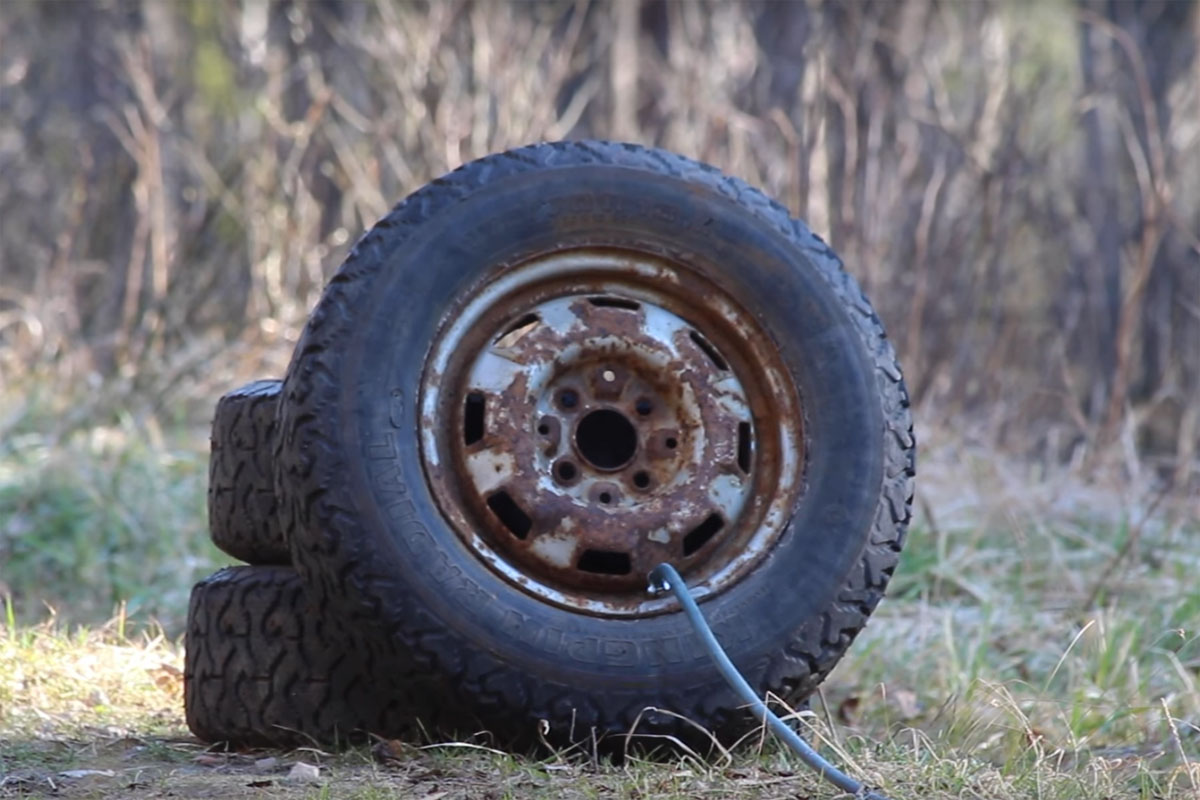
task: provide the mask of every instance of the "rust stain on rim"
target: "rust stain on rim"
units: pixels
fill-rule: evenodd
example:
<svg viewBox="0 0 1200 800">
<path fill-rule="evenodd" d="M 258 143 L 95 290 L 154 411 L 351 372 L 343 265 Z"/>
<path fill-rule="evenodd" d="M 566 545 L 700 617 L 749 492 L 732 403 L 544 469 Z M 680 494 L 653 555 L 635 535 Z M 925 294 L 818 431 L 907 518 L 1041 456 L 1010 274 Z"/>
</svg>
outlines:
<svg viewBox="0 0 1200 800">
<path fill-rule="evenodd" d="M 802 488 L 803 442 L 799 398 L 774 344 L 749 313 L 702 275 L 654 256 L 626 251 L 587 249 L 548 254 L 512 268 L 467 297 L 436 339 L 426 363 L 421 390 L 421 446 L 426 475 L 443 515 L 473 553 L 509 581 L 537 597 L 566 608 L 602 616 L 642 616 L 674 608 L 673 599 L 645 595 L 646 575 L 664 560 L 682 572 L 699 599 L 733 585 L 769 551 L 784 528 Z"/>
</svg>

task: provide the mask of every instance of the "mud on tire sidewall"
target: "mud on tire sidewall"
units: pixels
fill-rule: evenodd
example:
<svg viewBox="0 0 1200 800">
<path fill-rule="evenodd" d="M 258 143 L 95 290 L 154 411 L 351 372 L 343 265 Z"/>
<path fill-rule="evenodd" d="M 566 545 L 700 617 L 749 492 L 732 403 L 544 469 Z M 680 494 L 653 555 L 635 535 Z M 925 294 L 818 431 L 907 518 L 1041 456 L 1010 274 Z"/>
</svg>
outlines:
<svg viewBox="0 0 1200 800">
<path fill-rule="evenodd" d="M 870 307 L 825 244 L 759 193 L 709 168 L 659 151 L 594 143 L 537 146 L 475 162 L 417 192 L 362 239 L 327 289 L 303 335 L 285 383 L 276 483 L 295 562 L 316 597 L 406 643 L 416 659 L 452 676 L 465 693 L 524 725 L 547 719 L 554 733 L 574 739 L 591 731 L 626 731 L 646 706 L 669 708 L 717 730 L 740 716 L 738 699 L 726 688 L 679 613 L 634 620 L 596 618 L 552 607 L 514 588 L 469 553 L 441 515 L 422 475 L 416 395 L 425 358 L 449 307 L 498 268 L 562 247 L 622 247 L 656 255 L 702 273 L 760 316 L 800 390 L 805 417 L 806 485 L 791 522 L 773 551 L 751 575 L 702 605 L 715 633 L 756 689 L 803 696 L 836 663 L 881 597 L 902 541 L 911 493 L 912 443 L 905 391 L 890 347 Z M 650 728 L 673 728 L 670 717 L 642 718 Z"/>
</svg>

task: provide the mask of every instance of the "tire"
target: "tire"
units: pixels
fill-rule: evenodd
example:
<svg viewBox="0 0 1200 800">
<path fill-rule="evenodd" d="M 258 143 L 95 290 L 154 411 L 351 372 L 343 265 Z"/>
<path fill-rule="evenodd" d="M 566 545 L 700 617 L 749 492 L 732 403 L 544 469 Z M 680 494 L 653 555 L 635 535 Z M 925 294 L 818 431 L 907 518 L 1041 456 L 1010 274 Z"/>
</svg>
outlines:
<svg viewBox="0 0 1200 800">
<path fill-rule="evenodd" d="M 209 527 L 212 540 L 216 546 L 229 555 L 253 565 L 283 565 L 292 563 L 290 553 L 281 531 L 273 479 L 275 418 L 282 384 L 280 380 L 259 380 L 245 385 L 221 397 L 217 404 L 211 431 L 208 498 Z"/>
<path fill-rule="evenodd" d="M 520 735 L 547 723 L 552 741 L 589 741 L 631 731 L 693 738 L 678 713 L 726 738 L 743 731 L 749 720 L 670 600 L 643 601 L 628 587 L 645 578 L 626 568 L 634 556 L 597 561 L 623 588 L 606 602 L 606 574 L 587 578 L 582 557 L 565 585 L 524 570 L 519 541 L 541 509 L 527 503 L 508 515 L 511 540 L 484 542 L 462 520 L 494 525 L 468 491 L 461 507 L 447 501 L 442 483 L 468 481 L 441 454 L 471 411 L 441 420 L 439 386 L 462 382 L 453 351 L 440 362 L 441 344 L 471 326 L 470 305 L 520 275 L 573 258 L 630 258 L 629 294 L 661 292 L 663 309 L 701 328 L 671 292 L 724 298 L 754 332 L 704 349 L 720 369 L 722 348 L 758 348 L 799 402 L 797 414 L 775 405 L 771 424 L 804 426 L 793 440 L 753 417 L 754 445 L 737 448 L 763 460 L 769 447 L 797 449 L 800 464 L 771 485 L 789 500 L 773 523 L 779 530 L 747 570 L 698 598 L 715 634 L 755 689 L 802 701 L 834 667 L 880 600 L 897 561 L 910 517 L 915 449 L 907 392 L 891 345 L 866 298 L 829 247 L 760 192 L 707 166 L 661 150 L 584 140 L 529 146 L 472 162 L 416 191 L 363 236 L 326 288 L 302 335 L 284 381 L 275 484 L 295 565 L 318 603 L 337 608 L 356 624 L 376 627 L 424 668 L 441 672 L 504 734 Z M 503 346 L 545 320 L 535 315 L 507 323 L 494 347 Z M 734 375 L 746 385 L 745 397 L 771 397 L 750 388 L 759 371 L 754 365 Z M 727 553 L 716 575 L 745 567 Z M 594 304 L 640 306 L 622 296 Z M 580 285 L 601 285 L 580 265 Z M 584 447 L 580 426 L 567 446 Z M 651 451 L 650 439 L 634 438 L 634 447 Z M 723 336 L 725 321 L 704 317 Z M 496 394 L 504 414 L 509 395 Z"/>
<path fill-rule="evenodd" d="M 245 745 L 339 744 L 361 739 L 368 733 L 393 738 L 461 725 L 466 732 L 473 730 L 469 716 L 444 703 L 435 705 L 428 699 L 446 695 L 435 679 L 393 672 L 396 655 L 380 648 L 380 641 L 363 638 L 308 605 L 300 578 L 288 566 L 227 567 L 195 585 L 190 600 L 185 648 L 185 709 L 187 725 L 200 740 Z"/>
</svg>

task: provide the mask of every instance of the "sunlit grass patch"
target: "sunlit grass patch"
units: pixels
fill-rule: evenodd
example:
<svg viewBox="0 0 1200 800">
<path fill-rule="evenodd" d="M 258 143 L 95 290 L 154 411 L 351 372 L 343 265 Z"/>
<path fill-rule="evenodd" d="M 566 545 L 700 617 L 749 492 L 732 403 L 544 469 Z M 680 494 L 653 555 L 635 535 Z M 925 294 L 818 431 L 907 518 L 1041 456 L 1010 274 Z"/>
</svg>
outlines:
<svg viewBox="0 0 1200 800">
<path fill-rule="evenodd" d="M 501 798 L 761 798 L 829 800 L 839 796 L 770 736 L 750 735 L 728 752 L 703 759 L 686 755 L 654 758 L 632 755 L 621 764 L 597 757 L 586 749 L 510 754 L 467 742 L 412 742 L 392 749 L 393 758 L 378 759 L 369 745 L 337 753 L 320 750 L 227 752 L 188 741 L 183 722 L 180 644 L 146 630 L 131 636 L 120 618 L 97 630 L 68 630 L 52 622 L 23 627 L 10 617 L 0 628 L 0 776 L 18 776 L 25 792 L 49 791 L 50 780 L 69 796 L 241 796 L 251 787 L 282 797 L 383 799 L 388 797 Z M 1063 748 L 1036 726 L 1048 707 L 1069 708 L 1074 703 L 1061 670 L 1035 692 L 1028 684 L 990 681 L 991 662 L 984 658 L 979 679 L 927 709 L 919 705 L 940 691 L 938 683 L 916 698 L 899 699 L 865 683 L 868 673 L 847 672 L 832 681 L 826 694 L 831 705 L 801 717 L 808 738 L 827 757 L 895 798 L 1022 800 L 1076 800 L 1080 798 L 1191 800 L 1200 784 L 1200 771 L 1180 719 L 1172 714 L 1173 734 L 1160 703 L 1157 726 L 1150 711 L 1135 720 L 1158 748 Z M 286 771 L 299 760 L 320 766 L 320 783 L 289 782 Z M 893 651 L 878 668 L 896 676 L 921 643 Z M 853 710 L 835 705 L 832 697 L 850 691 L 860 698 Z M 1065 657 L 1086 659 L 1082 637 Z M 948 646 L 931 654 L 934 663 L 950 658 Z"/>
<path fill-rule="evenodd" d="M 1019 508 L 997 523 L 943 529 L 924 524 L 913 531 L 897 577 L 897 595 L 883 603 L 824 688 L 832 718 L 854 730 L 884 740 L 907 728 L 940 757 L 977 759 L 992 766 L 1018 796 L 1127 797 L 1193 796 L 1200 786 L 1200 693 L 1197 689 L 1200 656 L 1200 586 L 1195 579 L 1200 531 L 1194 522 L 1172 525 L 1159 519 L 1141 523 L 1092 517 L 1031 518 Z M 1064 787 L 1060 795 L 1048 791 L 1055 781 Z M 1136 549 L 1125 546 L 1136 535 Z"/>
<path fill-rule="evenodd" d="M 52 621 L 33 627 L 20 627 L 10 615 L 0 633 L 0 740 L 55 740 L 101 736 L 182 734 L 182 651 L 179 645 L 149 631 L 127 636 L 121 617 L 100 629 L 65 630 Z"/>
<path fill-rule="evenodd" d="M 191 426 L 164 432 L 152 420 L 139 422 L 126 414 L 108 422 L 41 432 L 15 420 L 0 445 L 0 597 L 11 596 L 17 618 L 25 623 L 43 618 L 50 606 L 63 620 L 96 624 L 107 620 L 122 603 L 136 619 L 158 618 L 169 631 L 181 631 L 189 590 L 195 581 L 229 559 L 218 552 L 208 537 L 205 497 L 207 482 L 207 431 Z"/>
</svg>

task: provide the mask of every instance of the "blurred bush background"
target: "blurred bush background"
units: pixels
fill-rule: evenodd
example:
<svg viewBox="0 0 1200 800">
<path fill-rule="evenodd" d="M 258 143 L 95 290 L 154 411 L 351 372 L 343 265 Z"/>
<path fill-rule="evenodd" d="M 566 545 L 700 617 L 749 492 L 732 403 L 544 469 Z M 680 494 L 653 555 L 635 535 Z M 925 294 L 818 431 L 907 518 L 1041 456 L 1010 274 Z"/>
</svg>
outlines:
<svg viewBox="0 0 1200 800">
<path fill-rule="evenodd" d="M 0 5 L 0 588 L 18 617 L 39 617 L 44 601 L 72 619 L 103 619 L 119 601 L 178 625 L 191 579 L 221 560 L 205 537 L 206 426 L 216 397 L 243 379 L 282 373 L 306 314 L 355 238 L 410 190 L 472 158 L 536 140 L 599 137 L 655 144 L 707 161 L 768 190 L 833 244 L 879 310 L 899 351 L 923 430 L 944 430 L 1044 466 L 1066 465 L 1085 478 L 1102 467 L 1166 488 L 1194 488 L 1200 468 L 1200 16 L 1195 2 L 892 2 L 436 2 L 404 3 L 104 0 L 77 4 L 10 0 Z"/>
</svg>

